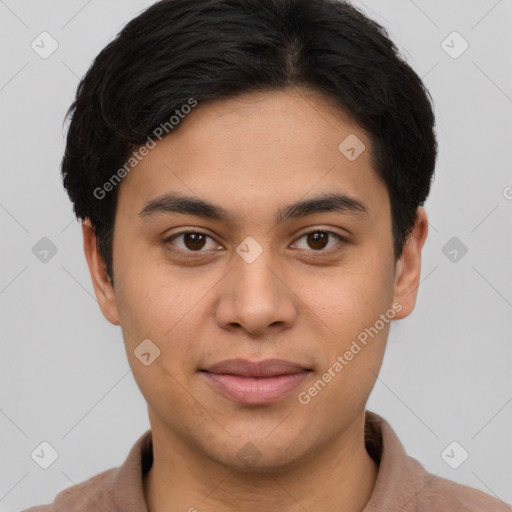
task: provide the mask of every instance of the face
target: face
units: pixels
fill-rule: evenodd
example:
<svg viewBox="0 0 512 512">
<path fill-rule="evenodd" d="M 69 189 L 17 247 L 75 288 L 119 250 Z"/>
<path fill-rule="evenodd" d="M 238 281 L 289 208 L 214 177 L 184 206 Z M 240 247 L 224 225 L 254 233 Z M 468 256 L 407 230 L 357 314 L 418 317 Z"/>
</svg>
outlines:
<svg viewBox="0 0 512 512">
<path fill-rule="evenodd" d="M 113 247 L 114 288 L 106 281 L 90 227 L 83 225 L 86 253 L 98 299 L 107 320 L 122 327 L 127 356 L 137 383 L 147 402 L 153 433 L 206 458 L 233 468 L 247 467 L 247 461 L 267 470 L 305 460 L 319 449 L 350 435 L 352 427 L 363 419 L 365 406 L 381 365 L 391 320 L 404 317 L 413 309 L 420 270 L 420 252 L 427 230 L 423 211 L 400 261 L 394 260 L 390 204 L 385 184 L 375 173 L 369 136 L 343 113 L 315 94 L 298 91 L 253 93 L 197 106 L 170 136 L 164 137 L 119 185 Z M 236 358 L 255 363 L 271 359 L 285 360 L 255 375 L 255 368 L 236 363 L 215 373 L 212 365 Z"/>
</svg>

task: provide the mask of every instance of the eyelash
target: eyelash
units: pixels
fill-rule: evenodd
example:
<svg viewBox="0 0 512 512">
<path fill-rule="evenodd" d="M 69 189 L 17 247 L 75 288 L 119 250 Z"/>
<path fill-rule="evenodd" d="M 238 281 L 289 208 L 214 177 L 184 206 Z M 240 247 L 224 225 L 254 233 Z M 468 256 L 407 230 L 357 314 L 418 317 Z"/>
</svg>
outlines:
<svg viewBox="0 0 512 512">
<path fill-rule="evenodd" d="M 213 240 L 213 237 L 201 231 L 191 230 L 187 230 L 172 235 L 163 241 L 168 251 L 175 253 L 182 253 L 196 254 L 199 256 L 207 252 L 203 250 L 191 251 L 193 250 L 173 249 L 169 245 L 174 239 L 187 234 L 197 234 L 205 236 Z M 297 241 L 312 234 L 319 233 L 324 233 L 333 236 L 338 239 L 338 245 L 342 245 L 347 242 L 347 239 L 338 233 L 327 230 L 317 229 L 304 233 L 298 237 Z M 342 249 L 336 246 L 329 249 L 310 250 L 309 252 L 316 253 L 331 253 L 332 251 L 336 252 Z"/>
</svg>

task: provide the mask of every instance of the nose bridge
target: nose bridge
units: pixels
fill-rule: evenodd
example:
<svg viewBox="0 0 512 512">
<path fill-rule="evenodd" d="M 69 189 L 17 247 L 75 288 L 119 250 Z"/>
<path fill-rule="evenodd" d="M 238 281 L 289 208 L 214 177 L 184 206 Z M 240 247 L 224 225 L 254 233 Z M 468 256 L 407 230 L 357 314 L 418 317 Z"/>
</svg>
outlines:
<svg viewBox="0 0 512 512">
<path fill-rule="evenodd" d="M 255 298 L 261 306 L 268 306 L 271 301 L 274 308 L 277 306 L 277 295 L 280 291 L 276 289 L 276 259 L 272 253 L 272 249 L 269 243 L 262 242 L 261 244 L 251 237 L 247 237 L 236 249 L 238 259 L 234 257 L 234 273 L 233 277 L 236 287 L 237 301 L 247 301 L 252 302 Z"/>
</svg>

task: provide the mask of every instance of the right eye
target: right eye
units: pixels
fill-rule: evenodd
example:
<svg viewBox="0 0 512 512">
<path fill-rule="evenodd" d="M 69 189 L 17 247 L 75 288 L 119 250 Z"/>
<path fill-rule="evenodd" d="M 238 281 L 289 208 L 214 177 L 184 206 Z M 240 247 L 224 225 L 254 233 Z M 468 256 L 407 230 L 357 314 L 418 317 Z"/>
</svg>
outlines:
<svg viewBox="0 0 512 512">
<path fill-rule="evenodd" d="M 207 239 L 213 240 L 214 239 L 207 234 L 202 232 L 189 230 L 174 234 L 164 240 L 167 248 L 172 252 L 194 253 L 209 252 L 201 250 L 207 245 Z M 178 249 L 173 248 L 172 245 L 176 246 L 175 241 L 181 239 L 182 240 Z"/>
</svg>

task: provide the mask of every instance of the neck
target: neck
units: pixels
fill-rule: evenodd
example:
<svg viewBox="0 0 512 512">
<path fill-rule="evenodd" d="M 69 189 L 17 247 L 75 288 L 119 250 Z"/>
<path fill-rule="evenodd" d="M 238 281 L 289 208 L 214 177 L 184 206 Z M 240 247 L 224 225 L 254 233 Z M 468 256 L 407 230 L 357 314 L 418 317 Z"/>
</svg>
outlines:
<svg viewBox="0 0 512 512">
<path fill-rule="evenodd" d="M 278 510 L 285 512 L 309 511 L 336 512 L 343 508 L 343 512 L 361 512 L 370 498 L 377 477 L 378 467 L 366 450 L 364 442 L 364 417 L 341 436 L 286 468 L 271 471 L 243 472 L 224 466 L 178 442 L 176 438 L 170 439 L 168 431 L 153 428 L 153 465 L 144 478 L 144 493 L 149 512 L 254 512 L 264 510 Z"/>
</svg>

